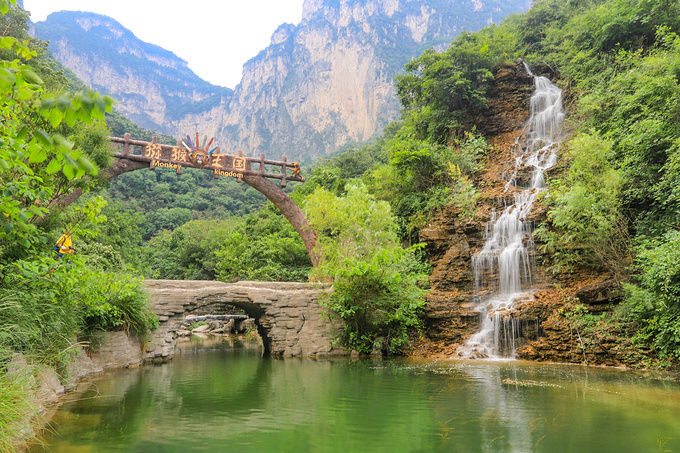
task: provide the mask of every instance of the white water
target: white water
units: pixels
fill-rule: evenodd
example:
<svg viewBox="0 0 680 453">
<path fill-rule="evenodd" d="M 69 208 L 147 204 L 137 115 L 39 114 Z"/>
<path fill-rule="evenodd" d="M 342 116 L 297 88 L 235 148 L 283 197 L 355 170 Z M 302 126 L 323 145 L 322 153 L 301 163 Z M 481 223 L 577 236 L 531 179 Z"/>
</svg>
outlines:
<svg viewBox="0 0 680 453">
<path fill-rule="evenodd" d="M 514 200 L 499 213 L 494 211 L 485 229 L 485 246 L 472 259 L 476 293 L 476 309 L 481 315 L 481 330 L 472 336 L 458 352 L 461 357 L 482 358 L 513 357 L 519 344 L 518 325 L 511 315 L 517 301 L 531 297 L 531 268 L 530 251 L 533 247 L 531 224 L 526 220 L 537 194 L 545 188 L 544 172 L 556 163 L 555 151 L 564 115 L 561 90 L 544 77 L 535 75 L 526 67 L 527 71 L 534 77 L 535 90 L 530 102 L 530 117 L 524 129 L 522 142 L 517 141 L 515 166 L 505 188 L 506 194 L 514 193 Z M 528 167 L 532 169 L 530 181 L 520 181 L 517 175 Z"/>
</svg>

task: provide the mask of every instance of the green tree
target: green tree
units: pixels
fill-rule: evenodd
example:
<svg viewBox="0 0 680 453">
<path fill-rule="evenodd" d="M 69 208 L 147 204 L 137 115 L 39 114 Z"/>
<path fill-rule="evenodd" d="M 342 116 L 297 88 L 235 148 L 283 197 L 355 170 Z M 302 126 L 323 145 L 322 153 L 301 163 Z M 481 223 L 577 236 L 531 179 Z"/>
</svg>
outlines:
<svg viewBox="0 0 680 453">
<path fill-rule="evenodd" d="M 173 230 L 189 222 L 192 218 L 192 213 L 188 208 L 173 207 L 171 208 L 161 208 L 150 213 L 146 217 L 146 221 L 142 226 L 142 237 L 147 240 L 150 239 L 155 232 L 163 230 Z"/>
<path fill-rule="evenodd" d="M 140 225 L 144 224 L 145 218 L 139 211 L 123 208 L 119 202 L 108 200 L 101 210 L 101 215 L 105 217 L 106 221 L 91 226 L 93 233 L 91 238 L 84 238 L 79 247 L 79 252 L 90 256 L 108 254 L 116 254 L 118 258 L 111 256 L 110 260 L 119 262 L 118 270 L 124 270 L 127 266 L 142 272 L 143 268 L 140 252 L 143 242 Z"/>
<path fill-rule="evenodd" d="M 0 251 L 17 253 L 17 246 L 25 250 L 34 245 L 42 245 L 41 237 L 35 225 L 36 221 L 48 213 L 49 208 L 66 192 L 59 187 L 51 183 L 55 177 L 59 180 L 76 181 L 89 174 L 95 175 L 97 171 L 89 159 L 81 152 L 75 149 L 72 142 L 53 131 L 64 121 L 69 126 L 75 125 L 76 121 L 89 122 L 97 118 L 102 118 L 106 110 L 111 108 L 112 100 L 92 92 L 83 92 L 72 95 L 62 94 L 57 97 L 48 95 L 44 92 L 41 79 L 24 61 L 34 57 L 37 53 L 8 35 L 0 38 L 0 49 L 15 53 L 15 60 L 0 60 L 0 117 L 4 126 L 0 131 L 0 185 L 3 189 L 0 199 L 0 211 L 4 217 L 2 230 L 0 230 Z"/>
<path fill-rule="evenodd" d="M 400 246 L 396 232 L 396 223 L 387 202 L 375 200 L 364 185 L 355 183 L 347 185 L 347 194 L 341 198 L 320 187 L 306 200 L 306 211 L 311 224 L 319 234 L 319 246 L 323 252 L 324 258 L 318 268 L 314 269 L 313 278 L 333 283 L 333 291 L 322 303 L 344 320 L 344 329 L 341 341 L 345 347 L 370 354 L 375 348 L 385 354 L 397 353 L 408 345 L 409 335 L 418 329 L 421 324 L 417 313 L 424 303 L 423 290 L 420 286 L 425 275 L 414 256 L 415 247 L 405 250 Z"/>
<path fill-rule="evenodd" d="M 498 27 L 490 27 L 479 33 L 462 32 L 445 52 L 438 53 L 431 49 L 425 51 L 422 55 L 406 64 L 406 74 L 395 78 L 397 94 L 403 107 L 404 120 L 415 140 L 427 140 L 433 144 L 447 145 L 451 135 L 470 122 L 467 118 L 484 111 L 487 107 L 486 94 L 493 76 L 492 72 L 494 68 L 507 60 L 512 41 L 506 34 L 505 29 Z"/>
<path fill-rule="evenodd" d="M 243 280 L 281 281 L 306 281 L 311 268 L 311 262 L 301 239 L 292 226 L 272 204 L 268 203 L 263 209 L 242 219 L 229 230 L 221 248 L 217 253 L 218 262 L 216 266 L 217 278 L 229 282 Z"/>
<path fill-rule="evenodd" d="M 173 231 L 163 230 L 146 243 L 143 250 L 143 258 L 146 275 L 151 278 L 201 280 L 212 280 L 216 278 L 219 261 L 219 252 L 237 222 L 236 220 L 194 220 L 186 223 Z"/>
<path fill-rule="evenodd" d="M 389 144 L 389 164 L 375 168 L 370 178 L 364 178 L 378 198 L 389 201 L 398 220 L 401 237 L 411 242 L 417 242 L 418 231 L 425 226 L 430 215 L 452 201 L 468 216 L 473 214 L 479 194 L 471 181 L 482 167 L 480 163 L 487 150 L 485 138 L 471 132 L 465 132 L 458 136 L 450 137 L 448 146 L 439 145 L 416 139 L 407 123 L 395 136 Z"/>
</svg>

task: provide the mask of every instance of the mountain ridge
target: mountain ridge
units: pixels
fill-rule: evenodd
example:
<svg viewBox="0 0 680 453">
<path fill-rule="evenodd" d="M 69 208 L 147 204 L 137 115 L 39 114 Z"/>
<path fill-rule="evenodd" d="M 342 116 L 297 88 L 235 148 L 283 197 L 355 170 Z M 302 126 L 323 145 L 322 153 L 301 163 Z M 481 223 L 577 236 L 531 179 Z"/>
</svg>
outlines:
<svg viewBox="0 0 680 453">
<path fill-rule="evenodd" d="M 270 45 L 244 64 L 241 82 L 233 90 L 209 84 L 198 77 L 179 59 L 169 58 L 167 53 L 154 53 L 131 38 L 135 35 L 110 18 L 89 13 L 54 13 L 35 26 L 38 37 L 50 41 L 50 48 L 58 60 L 71 69 L 87 84 L 118 99 L 120 112 L 142 126 L 176 136 L 196 131 L 214 136 L 224 153 L 243 150 L 246 155 L 293 156 L 298 160 L 325 155 L 348 142 L 362 142 L 381 132 L 383 127 L 398 117 L 399 107 L 394 93 L 393 80 L 407 61 L 429 47 L 447 45 L 460 31 L 480 28 L 508 13 L 528 8 L 529 0 L 502 1 L 498 0 L 305 0 L 301 22 L 297 25 L 282 23 L 272 34 Z"/>
</svg>

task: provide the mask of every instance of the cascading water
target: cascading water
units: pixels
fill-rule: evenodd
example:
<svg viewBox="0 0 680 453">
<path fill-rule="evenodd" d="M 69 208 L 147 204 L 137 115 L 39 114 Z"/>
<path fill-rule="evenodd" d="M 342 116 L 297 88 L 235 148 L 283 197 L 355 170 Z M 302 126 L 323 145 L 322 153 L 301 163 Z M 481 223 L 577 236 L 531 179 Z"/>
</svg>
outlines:
<svg viewBox="0 0 680 453">
<path fill-rule="evenodd" d="M 458 352 L 460 356 L 469 358 L 512 357 L 518 346 L 517 323 L 511 316 L 515 302 L 531 296 L 531 268 L 530 251 L 533 246 L 531 226 L 527 219 L 537 194 L 545 188 L 544 172 L 556 163 L 556 147 L 564 115 L 562 105 L 562 91 L 545 77 L 535 76 L 525 64 L 527 71 L 534 79 L 535 90 L 530 102 L 530 117 L 525 126 L 522 141 L 517 140 L 515 166 L 505 188 L 506 193 L 514 193 L 514 202 L 505 206 L 501 213 L 494 212 L 485 229 L 485 244 L 482 250 L 472 258 L 476 292 L 476 309 L 481 315 L 481 330 L 470 338 Z M 531 181 L 525 181 L 518 176 L 525 168 L 531 168 Z"/>
</svg>

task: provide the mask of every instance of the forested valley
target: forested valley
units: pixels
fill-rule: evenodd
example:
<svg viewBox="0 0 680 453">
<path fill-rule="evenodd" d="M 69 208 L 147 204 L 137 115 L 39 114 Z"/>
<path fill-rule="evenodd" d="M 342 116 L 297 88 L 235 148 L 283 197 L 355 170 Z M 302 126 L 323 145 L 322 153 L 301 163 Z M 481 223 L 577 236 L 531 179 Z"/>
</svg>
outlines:
<svg viewBox="0 0 680 453">
<path fill-rule="evenodd" d="M 160 170 L 131 172 L 107 183 L 102 176 L 113 158 L 107 136 L 129 133 L 136 139 L 148 140 L 154 135 L 172 145 L 177 139 L 141 129 L 115 112 L 114 100 L 88 90 L 51 58 L 44 43 L 27 35 L 27 13 L 1 0 L 0 77 L 0 168 L 2 221 L 0 231 L 0 362 L 19 351 L 33 361 L 64 370 L 76 341 L 92 341 L 98 331 L 123 329 L 141 333 L 158 323 L 145 304 L 139 281 L 146 278 L 333 282 L 334 294 L 324 303 L 347 322 L 341 341 L 348 348 L 369 354 L 379 340 L 385 353 L 400 354 L 422 326 L 421 313 L 430 270 L 419 232 L 445 206 L 455 204 L 461 218 L 474 217 L 484 182 L 480 176 L 492 148 L 471 119 L 483 117 L 495 71 L 524 59 L 536 73 L 546 74 L 564 90 L 570 136 L 559 151 L 559 168 L 549 175 L 547 196 L 541 199 L 549 219 L 536 230 L 537 244 L 550 252 L 550 270 L 559 274 L 585 268 L 615 277 L 623 283 L 624 297 L 611 316 L 592 315 L 579 304 L 566 305 L 566 317 L 594 339 L 605 330 L 629 339 L 636 366 L 677 369 L 680 354 L 680 4 L 672 0 L 538 0 L 529 11 L 477 32 L 461 34 L 444 53 L 429 50 L 409 63 L 395 82 L 403 116 L 369 143 L 348 145 L 333 155 L 302 168 L 307 181 L 287 189 L 317 231 L 324 260 L 314 269 L 300 239 L 282 215 L 255 190 L 226 177 L 215 181 L 209 172 Z M 53 244 L 68 229 L 72 234 L 76 253 L 56 261 Z M 19 406 L 0 413 L 0 433 L 8 433 Z M 59 200 L 77 188 L 88 193 L 66 207 Z M 0 392 L 20 392 L 20 386 L 2 382 Z"/>
</svg>

